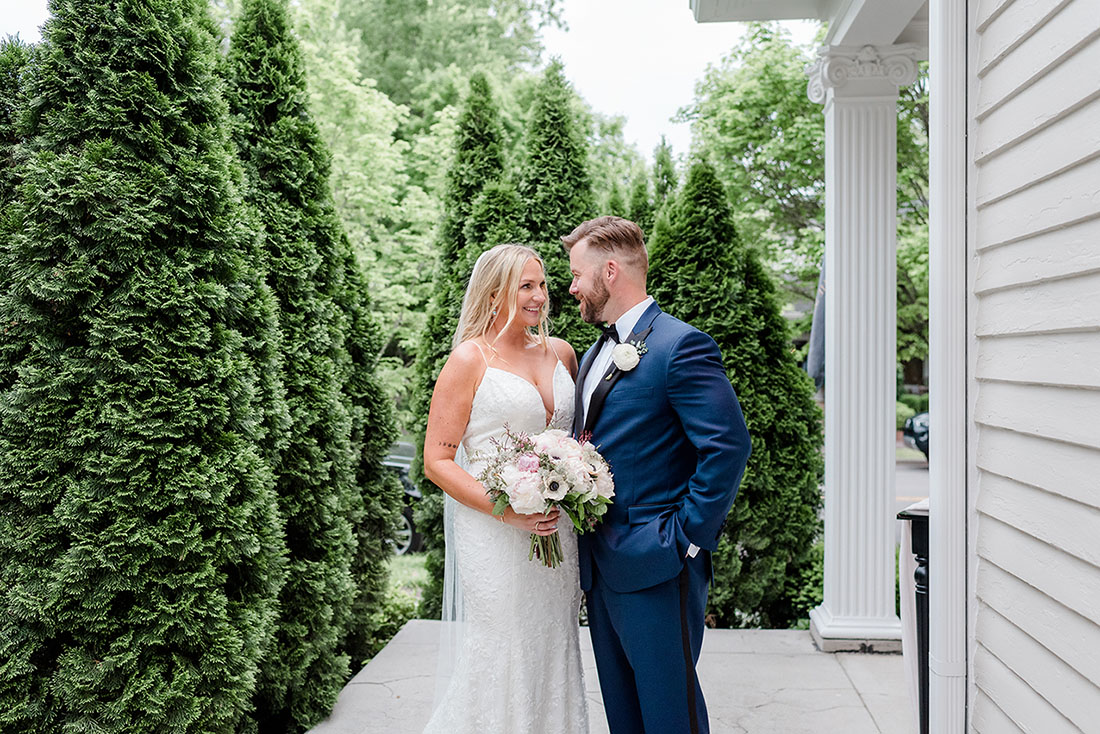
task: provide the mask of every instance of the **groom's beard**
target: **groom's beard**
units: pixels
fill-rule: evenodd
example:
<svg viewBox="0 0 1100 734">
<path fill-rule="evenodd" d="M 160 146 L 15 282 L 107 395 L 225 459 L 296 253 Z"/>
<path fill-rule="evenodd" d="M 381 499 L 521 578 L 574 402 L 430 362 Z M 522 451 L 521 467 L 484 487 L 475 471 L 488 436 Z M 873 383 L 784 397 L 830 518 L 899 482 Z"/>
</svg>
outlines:
<svg viewBox="0 0 1100 734">
<path fill-rule="evenodd" d="M 579 305 L 582 319 L 586 322 L 592 324 L 597 324 L 603 321 L 603 311 L 610 294 L 602 280 L 597 280 L 594 285 L 593 292 L 587 295 L 582 295 Z"/>
</svg>

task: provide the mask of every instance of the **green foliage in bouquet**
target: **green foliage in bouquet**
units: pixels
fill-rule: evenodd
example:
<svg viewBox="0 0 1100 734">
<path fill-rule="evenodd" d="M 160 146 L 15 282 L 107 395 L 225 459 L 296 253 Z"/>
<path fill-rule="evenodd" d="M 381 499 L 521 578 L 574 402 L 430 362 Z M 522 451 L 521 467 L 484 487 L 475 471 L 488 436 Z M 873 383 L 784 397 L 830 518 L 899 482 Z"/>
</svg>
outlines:
<svg viewBox="0 0 1100 734">
<path fill-rule="evenodd" d="M 265 382 L 278 341 L 273 303 L 262 290 L 228 134 L 227 113 L 215 71 L 217 52 L 198 3 L 181 0 L 120 3 L 103 0 L 54 2 L 30 80 L 25 152 L 13 214 L 20 223 L 0 248 L 5 290 L 0 316 L 14 360 L 0 397 L 0 730 L 27 732 L 235 732 L 248 711 L 260 664 L 269 650 L 282 571 L 283 539 L 266 447 L 282 443 L 275 430 L 284 411 L 277 382 Z"/>
<path fill-rule="evenodd" d="M 526 214 L 525 227 L 546 265 L 553 334 L 569 342 L 580 355 L 596 340 L 599 331 L 581 320 L 574 297 L 567 292 L 572 281 L 567 254 L 561 245 L 560 237 L 566 235 L 582 222 L 597 215 L 589 170 L 586 140 L 576 121 L 577 97 L 565 78 L 562 62 L 555 60 L 548 65 L 537 88 L 528 124 L 526 158 L 518 188 Z"/>
<path fill-rule="evenodd" d="M 398 489 L 383 478 L 381 461 L 394 435 L 389 405 L 372 375 L 380 339 L 368 313 L 363 275 L 336 215 L 329 186 L 330 157 L 310 115 L 301 51 L 289 25 L 286 0 L 244 0 L 234 29 L 229 56 L 229 96 L 238 147 L 247 175 L 246 194 L 265 226 L 262 257 L 281 312 L 286 347 L 282 372 L 290 413 L 289 442 L 275 470 L 280 508 L 287 525 L 288 579 L 281 595 L 277 642 L 264 667 L 256 699 L 260 731 L 302 731 L 328 713 L 349 673 L 349 659 L 362 657 L 365 640 L 371 637 L 369 609 L 380 603 L 385 583 L 386 538 L 391 537 L 399 508 Z"/>
<path fill-rule="evenodd" d="M 713 336 L 722 351 L 728 376 L 738 395 L 752 439 L 753 452 L 717 551 L 713 556 L 716 584 L 710 599 L 710 610 L 723 626 L 788 627 L 801 611 L 784 579 L 798 576 L 812 561 L 811 549 L 819 532 L 820 484 L 823 475 L 821 414 L 813 400 L 813 384 L 796 363 L 774 284 L 755 253 L 739 241 L 723 189 L 709 163 L 692 164 L 685 186 L 669 210 L 667 224 L 658 228 L 651 249 L 650 291 L 665 310 Z"/>
<path fill-rule="evenodd" d="M 504 166 L 500 117 L 486 77 L 481 73 L 473 75 L 459 116 L 451 167 L 448 171 L 444 205 L 444 218 L 440 228 L 439 255 L 433 295 L 426 328 L 420 339 L 415 367 L 414 411 L 415 425 L 411 427 L 418 440 L 418 452 L 411 471 L 425 499 L 417 509 L 416 523 L 421 529 L 428 555 L 426 562 L 429 580 L 420 602 L 420 616 L 427 618 L 439 618 L 442 598 L 443 559 L 442 504 L 441 490 L 423 476 L 423 437 L 435 382 L 450 352 L 470 269 L 480 253 L 498 241 L 467 239 L 467 226 L 475 209 L 478 213 L 477 222 L 468 232 L 473 235 L 509 236 L 516 231 L 509 221 L 514 211 L 506 193 L 497 187 L 481 198 L 486 187 L 500 186 Z"/>
</svg>

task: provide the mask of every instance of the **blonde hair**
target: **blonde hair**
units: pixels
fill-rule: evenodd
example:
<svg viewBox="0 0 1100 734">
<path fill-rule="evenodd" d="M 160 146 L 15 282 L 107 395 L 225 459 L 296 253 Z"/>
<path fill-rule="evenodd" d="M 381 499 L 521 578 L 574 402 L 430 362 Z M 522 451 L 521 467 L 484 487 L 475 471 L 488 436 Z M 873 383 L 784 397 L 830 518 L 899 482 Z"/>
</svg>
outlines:
<svg viewBox="0 0 1100 734">
<path fill-rule="evenodd" d="M 452 342 L 452 348 L 456 348 L 461 343 L 487 335 L 496 318 L 496 310 L 503 307 L 506 317 L 502 332 L 515 320 L 519 287 L 523 268 L 532 259 L 537 261 L 545 274 L 545 264 L 536 251 L 529 247 L 516 244 L 502 244 L 494 247 L 481 254 L 474 265 L 464 297 L 457 327 Z M 542 306 L 536 332 L 528 331 L 528 338 L 533 343 L 546 345 L 548 341 L 548 321 L 549 297 Z"/>
</svg>

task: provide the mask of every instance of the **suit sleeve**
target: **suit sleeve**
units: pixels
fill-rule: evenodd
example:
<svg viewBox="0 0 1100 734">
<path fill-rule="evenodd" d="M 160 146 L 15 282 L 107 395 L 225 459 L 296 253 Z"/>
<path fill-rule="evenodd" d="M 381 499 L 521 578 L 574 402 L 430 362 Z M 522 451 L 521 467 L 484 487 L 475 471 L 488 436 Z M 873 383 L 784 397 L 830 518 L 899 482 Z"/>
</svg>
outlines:
<svg viewBox="0 0 1100 734">
<path fill-rule="evenodd" d="M 696 470 L 690 478 L 688 492 L 675 516 L 682 535 L 679 539 L 685 553 L 690 542 L 709 551 L 715 550 L 727 514 L 737 493 L 751 450 L 750 438 L 737 397 L 725 373 L 720 350 L 712 338 L 703 332 L 691 330 L 679 340 L 671 354 L 668 373 L 667 393 L 671 404 L 678 416 L 688 439 L 697 451 Z"/>
</svg>

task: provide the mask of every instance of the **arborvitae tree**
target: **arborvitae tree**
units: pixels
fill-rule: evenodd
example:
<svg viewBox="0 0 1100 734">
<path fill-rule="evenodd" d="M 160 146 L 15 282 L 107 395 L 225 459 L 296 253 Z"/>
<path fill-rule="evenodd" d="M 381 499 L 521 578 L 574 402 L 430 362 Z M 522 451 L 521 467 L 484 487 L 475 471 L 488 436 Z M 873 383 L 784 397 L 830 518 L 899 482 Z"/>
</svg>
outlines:
<svg viewBox="0 0 1100 734">
<path fill-rule="evenodd" d="M 669 199 L 675 195 L 678 182 L 678 178 L 672 154 L 672 149 L 662 134 L 660 142 L 654 151 L 654 167 L 653 171 L 654 185 L 654 205 L 657 210 L 661 209 Z"/>
<path fill-rule="evenodd" d="M 271 475 L 258 446 L 276 438 L 262 433 L 279 406 L 265 404 L 256 358 L 278 333 L 247 333 L 273 321 L 257 294 L 220 86 L 214 73 L 216 49 L 192 0 L 161 0 L 136 6 L 101 0 L 54 2 L 27 96 L 35 102 L 27 120 L 27 153 L 15 206 L 20 226 L 1 252 L 9 298 L 0 303 L 5 340 L 22 348 L 12 383 L 0 395 L 0 661 L 0 731 L 233 732 L 250 706 L 259 663 L 268 652 L 281 574 L 282 539 Z"/>
<path fill-rule="evenodd" d="M 17 145 L 22 139 L 21 122 L 25 107 L 24 81 L 30 61 L 32 49 L 17 38 L 0 39 L 0 268 L 4 268 L 6 258 L 2 254 L 8 246 L 10 234 L 17 231 L 15 199 L 17 180 Z M 0 339 L 0 391 L 9 387 L 14 377 L 12 370 L 19 358 L 21 350 L 17 344 L 7 339 L 5 331 L 5 338 Z M 6 273 L 0 269 L 0 280 L 5 286 L 0 288 L 0 300 L 8 297 L 6 284 L 11 281 Z"/>
<path fill-rule="evenodd" d="M 581 321 L 574 297 L 567 292 L 572 279 L 569 269 L 568 257 L 561 246 L 560 237 L 569 233 L 580 223 L 596 215 L 590 176 L 587 167 L 587 147 L 575 113 L 575 94 L 565 78 L 562 63 L 555 58 L 548 66 L 537 88 L 528 126 L 526 158 L 519 190 L 527 217 L 525 226 L 546 264 L 554 334 L 570 342 L 581 355 L 598 335 L 597 330 Z"/>
<path fill-rule="evenodd" d="M 647 240 L 652 237 L 652 232 L 654 220 L 654 208 L 650 197 L 647 173 L 643 171 L 634 180 L 631 187 L 628 218 L 639 226 Z"/>
<path fill-rule="evenodd" d="M 291 414 L 289 442 L 275 471 L 280 509 L 286 521 L 289 577 L 281 595 L 276 647 L 266 661 L 256 697 L 256 718 L 262 731 L 302 731 L 327 714 L 349 673 L 348 644 L 358 645 L 368 633 L 366 615 L 356 620 L 352 612 L 375 601 L 385 577 L 383 546 L 392 528 L 396 501 L 391 488 L 380 482 L 380 460 L 393 435 L 388 412 L 371 374 L 378 345 L 362 299 L 362 279 L 334 211 L 329 189 L 329 156 L 309 113 L 301 54 L 288 22 L 286 0 L 244 0 L 234 29 L 229 56 L 230 106 L 236 118 L 236 138 L 247 176 L 247 197 L 266 225 L 265 245 L 269 282 L 279 301 L 286 345 L 283 378 Z M 385 486 L 383 497 L 368 497 Z"/>
<path fill-rule="evenodd" d="M 622 190 L 618 183 L 614 183 L 608 198 L 606 213 L 616 216 L 626 217 L 628 213 L 627 206 Z"/>
<path fill-rule="evenodd" d="M 697 162 L 691 168 L 683 191 L 672 205 L 667 228 L 659 228 L 651 248 L 650 291 L 666 311 L 710 334 L 722 349 L 728 376 L 738 395 L 752 439 L 753 452 L 718 549 L 713 558 L 716 583 L 710 598 L 710 610 L 724 626 L 787 626 L 797 618 L 786 579 L 795 578 L 810 561 L 811 546 L 819 531 L 820 485 L 823 471 L 821 415 L 813 399 L 814 385 L 796 363 L 774 284 L 754 253 L 737 239 L 728 201 L 711 165 Z"/>
<path fill-rule="evenodd" d="M 30 61 L 31 47 L 23 43 L 17 38 L 9 38 L 0 39 L 0 203 L 3 207 L 4 215 L 9 213 L 9 204 L 14 196 L 15 180 L 15 145 L 23 138 L 20 129 L 20 121 L 25 104 L 25 98 L 23 81 Z"/>
<path fill-rule="evenodd" d="M 486 250 L 498 244 L 525 242 L 529 235 L 520 223 L 523 219 L 523 205 L 513 186 L 505 182 L 488 183 L 475 200 L 464 228 L 466 240 L 470 243 L 467 247 L 462 268 L 467 281 L 477 257 Z"/>
<path fill-rule="evenodd" d="M 424 590 L 418 614 L 423 618 L 438 618 L 440 614 L 443 570 L 442 491 L 423 476 L 423 437 L 435 382 L 449 354 L 469 273 L 464 268 L 477 258 L 468 256 L 465 226 L 476 199 L 486 186 L 499 181 L 503 174 L 502 137 L 500 117 L 486 77 L 477 72 L 470 79 L 469 93 L 462 104 L 444 198 L 444 216 L 439 235 L 439 258 L 427 325 L 420 339 L 415 365 L 414 416 L 417 423 L 412 427 L 418 442 L 417 457 L 412 468 L 413 477 L 420 487 L 423 497 L 415 519 L 424 537 L 429 584 Z M 473 242 L 468 247 L 480 249 L 481 243 Z"/>
</svg>

